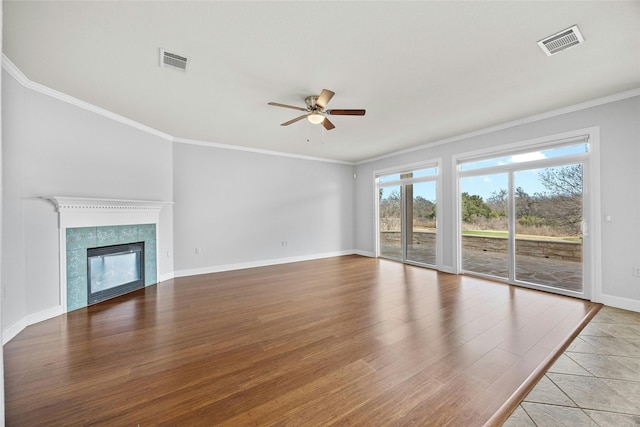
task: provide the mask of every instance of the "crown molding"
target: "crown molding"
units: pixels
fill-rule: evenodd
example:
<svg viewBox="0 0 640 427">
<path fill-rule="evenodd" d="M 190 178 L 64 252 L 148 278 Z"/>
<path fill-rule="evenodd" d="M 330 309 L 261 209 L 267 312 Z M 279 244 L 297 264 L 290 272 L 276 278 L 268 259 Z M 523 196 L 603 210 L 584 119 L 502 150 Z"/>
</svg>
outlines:
<svg viewBox="0 0 640 427">
<path fill-rule="evenodd" d="M 633 89 L 542 113 L 444 139 L 431 142 L 417 146 L 358 161 L 346 161 L 308 156 L 268 150 L 175 137 L 107 110 L 32 81 L 22 73 L 3 52 L 2 57 L 2 68 L 22 86 L 78 107 L 95 113 L 172 142 L 269 155 L 315 161 L 356 166 L 421 150 L 428 148 L 498 131 L 521 125 L 538 121 L 630 98 L 640 96 L 640 88 Z"/>
<path fill-rule="evenodd" d="M 2 68 L 21 85 L 24 87 L 78 107 L 132 127 L 142 131 L 159 137 L 171 142 L 231 150 L 249 152 L 268 155 L 314 161 L 342 164 L 353 166 L 356 162 L 343 161 L 331 159 L 300 155 L 276 151 L 268 150 L 203 141 L 175 137 L 107 110 L 32 81 L 26 76 L 21 71 L 5 54 L 2 54 Z"/>
<path fill-rule="evenodd" d="M 173 141 L 173 136 L 167 134 L 158 130 L 142 124 L 107 110 L 50 88 L 32 81 L 21 72 L 11 61 L 5 54 L 2 54 L 2 68 L 18 82 L 24 87 L 80 108 L 94 113 L 142 131 L 169 141 Z"/>
<path fill-rule="evenodd" d="M 570 113 L 639 96 L 640 96 L 640 88 L 634 89 L 579 103 L 535 115 L 466 133 L 397 151 L 371 158 L 355 162 L 356 166 L 425 149 L 474 137 L 506 129 L 525 124 L 543 120 Z"/>
<path fill-rule="evenodd" d="M 237 146 L 217 143 L 176 137 L 174 140 L 175 143 L 203 146 L 207 147 L 224 149 L 237 151 L 241 151 L 274 156 L 292 158 L 303 160 L 341 164 L 354 166 L 355 162 L 337 160 L 296 154 L 255 148 L 242 146 Z"/>
</svg>

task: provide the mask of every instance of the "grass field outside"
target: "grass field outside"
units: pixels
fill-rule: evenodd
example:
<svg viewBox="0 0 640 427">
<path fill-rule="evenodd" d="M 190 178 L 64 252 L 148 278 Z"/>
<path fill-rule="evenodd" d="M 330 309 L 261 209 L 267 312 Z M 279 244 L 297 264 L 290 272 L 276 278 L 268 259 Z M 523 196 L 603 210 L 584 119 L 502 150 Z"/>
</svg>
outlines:
<svg viewBox="0 0 640 427">
<path fill-rule="evenodd" d="M 504 238 L 508 238 L 508 231 L 481 230 L 462 230 L 462 235 L 469 235 L 491 237 Z M 526 238 L 542 240 L 557 240 L 573 242 L 581 242 L 581 237 L 572 237 L 568 236 L 564 237 L 556 237 L 546 236 L 532 235 L 516 234 L 516 238 Z"/>
</svg>

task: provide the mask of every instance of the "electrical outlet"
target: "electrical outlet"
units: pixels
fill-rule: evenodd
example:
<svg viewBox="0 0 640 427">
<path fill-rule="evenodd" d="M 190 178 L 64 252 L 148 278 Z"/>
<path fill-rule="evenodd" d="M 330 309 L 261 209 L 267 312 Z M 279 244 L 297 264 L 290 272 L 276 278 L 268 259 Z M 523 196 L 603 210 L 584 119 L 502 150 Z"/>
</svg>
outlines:
<svg viewBox="0 0 640 427">
<path fill-rule="evenodd" d="M 634 266 L 633 271 L 633 276 L 635 277 L 639 277 L 640 279 L 640 267 L 636 266 Z"/>
<path fill-rule="evenodd" d="M 198 255 L 201 253 L 201 249 L 198 247 L 196 247 L 195 250 L 195 254 Z"/>
</svg>

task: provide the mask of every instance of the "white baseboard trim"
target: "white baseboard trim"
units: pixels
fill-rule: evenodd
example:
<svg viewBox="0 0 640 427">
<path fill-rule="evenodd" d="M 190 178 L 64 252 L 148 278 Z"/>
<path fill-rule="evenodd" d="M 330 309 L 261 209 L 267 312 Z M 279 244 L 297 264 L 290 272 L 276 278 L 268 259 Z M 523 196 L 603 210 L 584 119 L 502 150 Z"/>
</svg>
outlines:
<svg viewBox="0 0 640 427">
<path fill-rule="evenodd" d="M 352 250 L 343 251 L 303 256 L 274 259 L 264 260 L 242 263 L 203 267 L 201 268 L 179 270 L 174 272 L 174 278 L 182 277 L 236 270 L 269 266 L 297 262 L 314 260 L 339 256 L 352 255 L 356 253 L 356 252 Z"/>
<path fill-rule="evenodd" d="M 173 272 L 168 273 L 160 274 L 157 279 L 157 283 L 173 279 L 175 277 L 175 273 Z"/>
<path fill-rule="evenodd" d="M 631 311 L 640 312 L 640 300 L 614 296 L 611 295 L 601 294 L 598 302 L 613 307 Z"/>
<path fill-rule="evenodd" d="M 8 342 L 28 326 L 38 323 L 63 314 L 62 306 L 57 306 L 28 315 L 18 321 L 2 332 L 2 344 L 4 345 Z"/>
<path fill-rule="evenodd" d="M 358 255 L 366 257 L 375 258 L 375 254 L 373 252 L 358 250 L 353 250 L 352 254 Z"/>
</svg>

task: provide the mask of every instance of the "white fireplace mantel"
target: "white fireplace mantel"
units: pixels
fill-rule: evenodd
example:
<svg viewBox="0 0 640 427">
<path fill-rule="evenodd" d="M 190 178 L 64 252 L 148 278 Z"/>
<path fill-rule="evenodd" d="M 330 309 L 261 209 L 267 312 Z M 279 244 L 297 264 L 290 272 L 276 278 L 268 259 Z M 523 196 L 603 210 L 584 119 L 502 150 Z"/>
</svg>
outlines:
<svg viewBox="0 0 640 427">
<path fill-rule="evenodd" d="M 111 225 L 121 225 L 143 223 L 157 223 L 160 211 L 163 206 L 174 202 L 139 200 L 111 199 L 59 196 L 45 197 L 54 204 L 59 214 L 59 228 Z"/>
<path fill-rule="evenodd" d="M 156 235 L 156 252 L 160 245 L 159 234 L 160 211 L 163 206 L 173 204 L 173 202 L 138 200 L 110 199 L 61 196 L 42 197 L 49 200 L 57 207 L 59 223 L 60 297 L 60 303 L 63 313 L 67 311 L 67 273 L 66 230 L 72 228 L 118 226 L 145 224 L 155 224 Z"/>
</svg>

